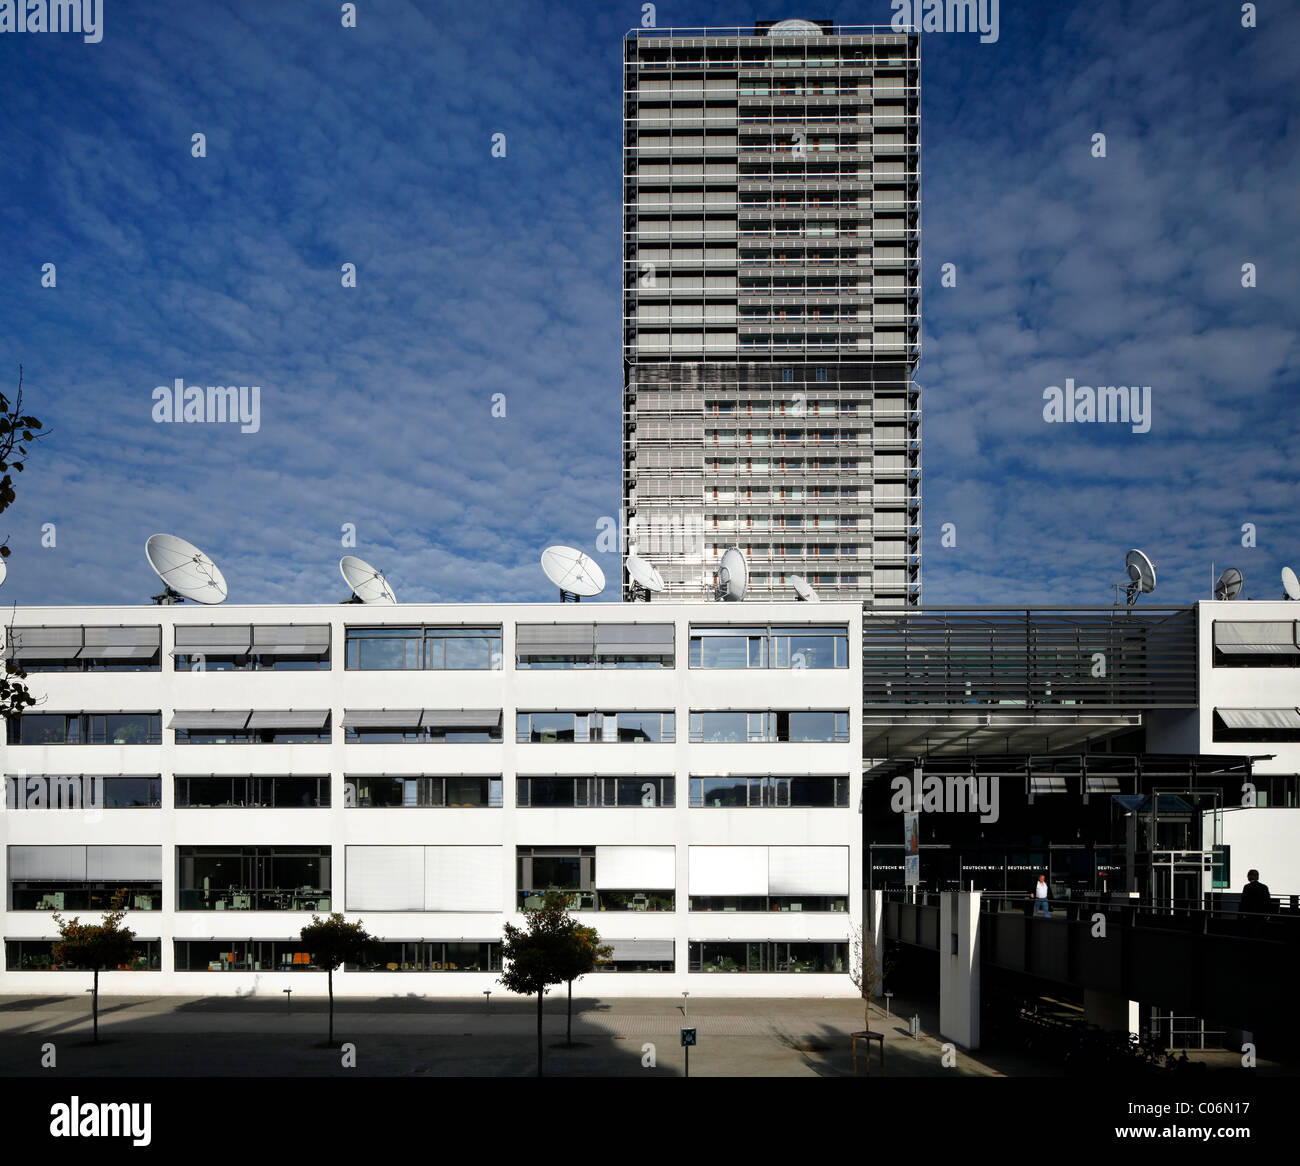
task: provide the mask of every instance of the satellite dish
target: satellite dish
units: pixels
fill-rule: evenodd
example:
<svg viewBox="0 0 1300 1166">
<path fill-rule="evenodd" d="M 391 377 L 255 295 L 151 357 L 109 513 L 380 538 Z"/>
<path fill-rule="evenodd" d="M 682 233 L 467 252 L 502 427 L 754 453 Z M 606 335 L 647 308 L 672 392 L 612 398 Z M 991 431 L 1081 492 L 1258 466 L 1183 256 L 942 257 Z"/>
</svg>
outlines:
<svg viewBox="0 0 1300 1166">
<path fill-rule="evenodd" d="M 666 586 L 658 570 L 651 564 L 633 553 L 628 553 L 625 564 L 628 576 L 632 581 L 634 598 L 638 587 L 646 594 L 665 592 Z"/>
<path fill-rule="evenodd" d="M 1244 583 L 1244 577 L 1241 571 L 1236 568 L 1231 567 L 1224 570 L 1219 576 L 1214 589 L 1215 600 L 1234 600 L 1240 592 Z"/>
<path fill-rule="evenodd" d="M 1300 582 L 1295 571 L 1289 566 L 1284 566 L 1281 572 L 1282 584 L 1286 598 L 1290 600 L 1300 600 Z M 4 578 L 0 576 L 0 583 Z"/>
<path fill-rule="evenodd" d="M 151 536 L 146 543 L 146 556 L 152 568 L 164 583 L 165 591 L 152 599 L 157 604 L 172 604 L 186 599 L 205 604 L 216 604 L 226 600 L 228 591 L 224 577 L 213 561 L 197 547 L 183 539 L 170 534 L 160 533 Z"/>
<path fill-rule="evenodd" d="M 805 602 L 820 602 L 820 597 L 808 581 L 800 575 L 795 575 L 790 578 L 798 599 Z"/>
<path fill-rule="evenodd" d="M 725 552 L 722 558 L 719 574 L 719 597 L 726 601 L 742 601 L 747 593 L 748 579 L 748 566 L 745 557 L 738 547 L 732 547 Z"/>
<path fill-rule="evenodd" d="M 545 548 L 541 556 L 541 566 L 548 579 L 560 589 L 562 603 L 571 598 L 578 603 L 583 596 L 590 597 L 600 594 L 605 585 L 605 578 L 600 568 L 591 557 L 572 547 L 557 545 Z"/>
<path fill-rule="evenodd" d="M 339 567 L 342 577 L 354 594 L 351 598 L 343 602 L 385 605 L 391 605 L 397 603 L 395 595 L 381 571 L 357 556 L 344 556 L 340 559 Z"/>
<path fill-rule="evenodd" d="M 1156 574 L 1154 565 L 1148 556 L 1137 548 L 1129 551 L 1126 557 L 1126 569 L 1129 580 L 1127 584 L 1115 584 L 1117 591 L 1120 586 L 1125 587 L 1127 605 L 1132 606 L 1138 594 L 1148 594 L 1155 590 L 1156 582 Z"/>
<path fill-rule="evenodd" d="M 7 577 L 7 565 L 4 559 L 0 557 L 0 584 L 2 586 Z"/>
</svg>

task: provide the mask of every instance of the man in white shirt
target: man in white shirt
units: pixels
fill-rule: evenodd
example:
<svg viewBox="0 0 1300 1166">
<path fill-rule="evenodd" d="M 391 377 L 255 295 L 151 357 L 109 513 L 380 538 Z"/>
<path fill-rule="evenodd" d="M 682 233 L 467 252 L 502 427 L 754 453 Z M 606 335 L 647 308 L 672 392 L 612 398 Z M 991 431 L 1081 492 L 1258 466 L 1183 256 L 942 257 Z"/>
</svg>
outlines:
<svg viewBox="0 0 1300 1166">
<path fill-rule="evenodd" d="M 1034 917 L 1042 916 L 1051 918 L 1051 914 L 1048 899 L 1049 890 L 1045 874 L 1040 874 L 1034 891 L 1035 899 Z"/>
</svg>

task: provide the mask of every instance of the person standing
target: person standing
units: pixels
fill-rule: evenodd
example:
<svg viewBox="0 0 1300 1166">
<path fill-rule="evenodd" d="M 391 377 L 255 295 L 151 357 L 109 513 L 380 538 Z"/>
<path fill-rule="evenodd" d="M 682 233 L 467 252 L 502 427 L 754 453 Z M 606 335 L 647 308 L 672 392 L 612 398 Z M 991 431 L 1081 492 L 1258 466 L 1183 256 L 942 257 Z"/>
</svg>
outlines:
<svg viewBox="0 0 1300 1166">
<path fill-rule="evenodd" d="M 1040 915 L 1051 918 L 1051 913 L 1048 899 L 1049 890 L 1045 874 L 1040 874 L 1034 890 L 1035 899 L 1034 918 Z"/>
<path fill-rule="evenodd" d="M 1272 910 L 1271 894 L 1267 885 L 1259 881 L 1259 872 L 1252 868 L 1247 875 L 1247 882 L 1241 893 L 1239 903 L 1239 913 L 1245 917 L 1249 925 L 1249 930 L 1257 936 L 1261 934 Z"/>
</svg>

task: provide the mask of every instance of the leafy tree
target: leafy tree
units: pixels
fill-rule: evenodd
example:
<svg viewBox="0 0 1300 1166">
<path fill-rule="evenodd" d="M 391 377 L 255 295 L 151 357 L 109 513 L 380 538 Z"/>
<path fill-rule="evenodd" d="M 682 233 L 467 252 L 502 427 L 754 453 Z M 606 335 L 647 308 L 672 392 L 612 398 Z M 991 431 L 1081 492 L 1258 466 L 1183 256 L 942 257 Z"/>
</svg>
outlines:
<svg viewBox="0 0 1300 1166">
<path fill-rule="evenodd" d="M 541 907 L 529 913 L 526 928 L 519 928 L 509 923 L 505 924 L 502 955 L 506 965 L 499 982 L 508 990 L 523 995 L 537 995 L 537 1039 L 538 1077 L 544 1076 L 543 1029 L 543 1000 L 549 988 L 564 981 L 572 964 L 573 930 L 576 925 L 566 911 L 567 896 L 559 892 L 547 892 Z"/>
<path fill-rule="evenodd" d="M 101 924 L 82 924 L 77 916 L 65 921 L 57 912 L 53 917 L 61 938 L 54 944 L 52 953 L 56 964 L 67 964 L 93 971 L 92 1006 L 94 1043 L 99 1043 L 98 1028 L 98 1006 L 99 974 L 101 970 L 112 969 L 131 962 L 135 955 L 135 933 L 121 925 L 126 913 L 123 906 L 126 891 L 118 891 L 113 898 L 110 910 L 105 913 Z"/>
<path fill-rule="evenodd" d="M 572 987 L 575 979 L 594 971 L 599 963 L 609 962 L 612 952 L 611 946 L 601 944 L 599 936 L 595 929 L 572 921 L 568 945 L 562 950 L 560 971 L 568 989 L 566 1037 L 566 1045 L 572 1045 Z"/>
<path fill-rule="evenodd" d="M 20 365 L 17 394 L 12 402 L 0 392 L 0 474 L 0 514 L 16 500 L 12 471 L 22 472 L 30 444 L 45 435 L 41 430 L 41 423 L 36 417 L 23 414 L 22 369 Z M 11 661 L 6 661 L 0 680 L 0 716 L 9 717 L 21 714 L 24 709 L 36 703 L 23 681 L 27 675 Z M 11 553 L 6 540 L 0 546 L 0 558 L 8 558 Z"/>
<path fill-rule="evenodd" d="M 334 1045 L 334 1010 L 333 973 L 341 965 L 348 962 L 366 963 L 377 945 L 377 940 L 366 932 L 360 920 L 354 923 L 347 922 L 342 914 L 336 912 L 323 919 L 313 913 L 311 923 L 301 929 L 300 938 L 310 954 L 312 964 L 327 971 L 329 990 L 329 1027 L 328 1044 Z"/>
</svg>

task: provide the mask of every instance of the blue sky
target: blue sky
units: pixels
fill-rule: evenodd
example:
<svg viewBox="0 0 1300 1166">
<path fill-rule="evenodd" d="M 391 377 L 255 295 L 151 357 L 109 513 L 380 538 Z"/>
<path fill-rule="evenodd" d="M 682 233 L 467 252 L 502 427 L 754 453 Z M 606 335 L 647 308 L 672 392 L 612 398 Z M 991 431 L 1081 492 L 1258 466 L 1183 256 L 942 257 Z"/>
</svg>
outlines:
<svg viewBox="0 0 1300 1166">
<path fill-rule="evenodd" d="M 341 526 L 355 523 L 358 553 L 383 567 L 404 601 L 550 600 L 536 558 L 554 540 L 594 550 L 599 521 L 619 509 L 621 34 L 640 19 L 640 4 L 442 4 L 361 0 L 357 29 L 342 29 L 336 2 L 106 2 L 101 44 L 55 35 L 0 34 L 0 386 L 10 393 L 23 363 L 28 406 L 49 426 L 0 525 L 13 551 L 3 598 L 18 603 L 141 602 L 157 588 L 141 551 L 148 534 L 169 529 L 209 550 L 230 580 L 232 602 L 304 602 L 340 599 Z M 1263 2 L 1257 29 L 1242 29 L 1238 2 L 1053 3 L 1002 1 L 997 42 L 957 33 L 922 36 L 924 605 L 1107 603 L 1129 546 L 1144 547 L 1161 571 L 1157 602 L 1207 596 L 1211 562 L 1242 568 L 1251 597 L 1276 598 L 1280 565 L 1300 560 L 1296 525 L 1300 168 L 1295 61 L 1300 5 Z M 1152 429 L 1044 423 L 1042 389 L 1071 377 L 1081 384 L 1151 385 Z M 261 427 L 154 423 L 152 390 L 180 376 L 189 384 L 259 384 Z M 659 4 L 658 25 L 738 25 L 799 15 L 851 23 L 887 23 L 889 0 L 852 4 Z M 1258 264 L 1258 287 L 1240 286 L 1244 262 Z M 957 264 L 957 287 L 940 286 L 942 264 Z M 207 135 L 207 158 L 190 156 L 194 132 Z M 339 286 L 346 262 L 357 264 L 357 288 Z M 56 263 L 57 288 L 40 286 L 44 263 Z M 1107 157 L 1090 155 L 1095 132 L 1107 134 Z M 941 546 L 942 524 L 955 523 L 956 547 Z M 506 157 L 491 156 L 494 133 L 506 134 Z M 1254 523 L 1256 547 L 1242 547 L 1242 524 Z M 494 393 L 505 393 L 506 417 L 492 417 Z"/>
</svg>

